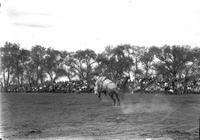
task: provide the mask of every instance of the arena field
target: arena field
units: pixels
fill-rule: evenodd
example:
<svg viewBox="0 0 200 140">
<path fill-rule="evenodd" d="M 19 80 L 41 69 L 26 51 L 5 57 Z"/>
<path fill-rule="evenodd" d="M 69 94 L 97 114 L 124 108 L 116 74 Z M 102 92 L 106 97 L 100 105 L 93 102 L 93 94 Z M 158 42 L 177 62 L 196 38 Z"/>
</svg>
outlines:
<svg viewBox="0 0 200 140">
<path fill-rule="evenodd" d="M 132 139 L 141 140 L 150 138 L 158 140 L 198 140 L 199 127 L 198 120 L 200 113 L 200 95 L 174 95 L 144 94 L 126 94 L 123 102 L 120 107 L 114 107 L 111 100 L 105 95 L 100 103 L 96 95 L 90 94 L 56 94 L 44 93 L 40 94 L 34 93 L 1 93 L 1 130 L 0 134 L 3 139 L 45 139 L 94 139 L 98 140 L 113 139 L 122 139 L 127 140 Z"/>
</svg>

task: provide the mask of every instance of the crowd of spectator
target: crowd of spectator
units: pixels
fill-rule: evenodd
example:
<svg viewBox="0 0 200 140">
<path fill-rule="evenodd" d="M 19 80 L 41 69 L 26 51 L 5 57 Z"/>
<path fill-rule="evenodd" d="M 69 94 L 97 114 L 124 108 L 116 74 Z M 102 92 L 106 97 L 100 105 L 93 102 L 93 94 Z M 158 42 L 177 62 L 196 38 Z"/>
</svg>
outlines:
<svg viewBox="0 0 200 140">
<path fill-rule="evenodd" d="M 48 93 L 81 93 L 85 93 L 92 92 L 93 88 L 88 88 L 84 82 L 80 81 L 64 81 L 52 83 L 48 81 L 47 81 L 42 84 L 37 85 L 31 84 L 24 84 L 19 86 L 14 84 L 10 85 L 5 88 L 6 87 L 1 86 L 1 91 L 12 92 L 32 92 L 43 93 L 41 92 Z"/>
</svg>

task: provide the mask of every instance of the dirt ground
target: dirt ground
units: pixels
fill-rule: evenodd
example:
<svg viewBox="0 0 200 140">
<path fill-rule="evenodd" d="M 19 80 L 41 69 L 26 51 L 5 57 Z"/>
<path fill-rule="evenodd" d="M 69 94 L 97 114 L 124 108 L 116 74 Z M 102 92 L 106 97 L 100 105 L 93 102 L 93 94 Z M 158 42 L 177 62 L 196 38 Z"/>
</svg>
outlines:
<svg viewBox="0 0 200 140">
<path fill-rule="evenodd" d="M 114 107 L 109 97 L 104 96 L 102 101 L 100 103 L 96 95 L 90 94 L 56 94 L 44 93 L 40 94 L 34 93 L 1 93 L 1 111 L 0 137 L 4 139 L 42 139 L 46 140 L 57 139 L 93 139 L 98 140 L 115 139 L 130 140 L 128 139 L 142 140 L 150 138 L 157 140 L 198 140 L 199 126 L 198 120 L 200 115 L 200 95 L 169 95 L 149 94 L 151 95 L 143 94 L 126 94 L 126 95 L 120 107 Z"/>
</svg>

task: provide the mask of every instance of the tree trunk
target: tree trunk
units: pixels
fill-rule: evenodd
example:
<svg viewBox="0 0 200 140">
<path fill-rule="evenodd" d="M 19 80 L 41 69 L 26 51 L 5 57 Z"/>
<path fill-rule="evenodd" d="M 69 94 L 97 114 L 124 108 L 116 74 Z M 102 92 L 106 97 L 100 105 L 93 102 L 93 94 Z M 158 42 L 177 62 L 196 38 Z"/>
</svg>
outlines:
<svg viewBox="0 0 200 140">
<path fill-rule="evenodd" d="M 143 93 L 145 91 L 144 84 L 143 85 L 143 80 L 141 80 L 140 83 L 140 89 Z"/>
<path fill-rule="evenodd" d="M 37 91 L 39 91 L 39 74 L 38 65 L 36 69 L 37 76 L 36 77 L 36 81 Z"/>
<path fill-rule="evenodd" d="M 6 80 L 5 85 L 5 90 L 7 93 L 9 86 L 10 74 L 10 68 L 8 68 L 8 72 L 7 79 L 4 80 Z"/>
<path fill-rule="evenodd" d="M 187 88 L 188 84 L 188 80 L 187 77 L 185 77 L 184 82 L 184 86 L 183 93 L 186 94 L 188 89 Z"/>
<path fill-rule="evenodd" d="M 136 57 L 135 64 L 135 71 L 134 76 L 135 74 L 135 79 L 137 79 L 137 75 L 136 71 L 138 70 L 138 64 L 137 59 Z"/>
<path fill-rule="evenodd" d="M 4 91 L 8 90 L 6 88 L 6 81 L 5 70 L 3 70 L 3 91 L 6 90 Z"/>
<path fill-rule="evenodd" d="M 20 88 L 20 77 L 18 72 L 17 74 L 17 89 L 19 92 Z"/>
<path fill-rule="evenodd" d="M 69 80 L 70 82 L 71 80 L 71 78 L 68 74 L 67 76 Z"/>
</svg>

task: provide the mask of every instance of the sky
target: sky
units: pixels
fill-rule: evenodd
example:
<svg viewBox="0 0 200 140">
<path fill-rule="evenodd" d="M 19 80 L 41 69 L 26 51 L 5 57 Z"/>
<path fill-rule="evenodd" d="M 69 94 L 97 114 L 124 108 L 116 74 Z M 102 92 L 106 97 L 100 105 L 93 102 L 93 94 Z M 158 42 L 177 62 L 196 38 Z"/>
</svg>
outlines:
<svg viewBox="0 0 200 140">
<path fill-rule="evenodd" d="M 45 47 L 51 47 L 59 50 L 74 51 L 88 48 L 93 50 L 96 52 L 102 52 L 107 45 L 116 46 L 122 44 L 128 44 L 148 47 L 153 45 L 157 46 L 170 45 L 181 45 L 200 46 L 200 0 L 0 0 L 1 4 L 0 11 L 0 46 L 4 45 L 6 41 L 20 44 L 22 48 L 30 49 L 33 45 L 41 45 Z"/>
</svg>

